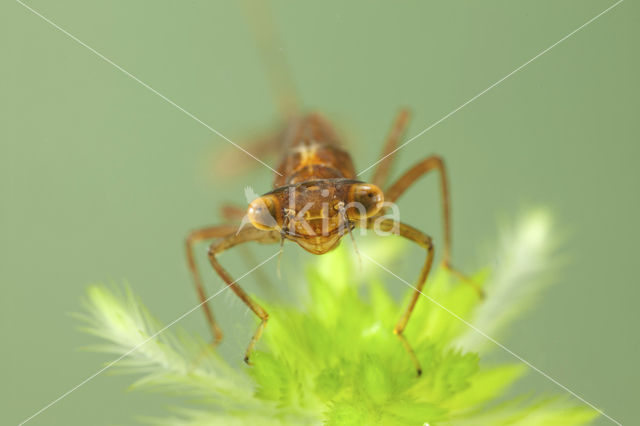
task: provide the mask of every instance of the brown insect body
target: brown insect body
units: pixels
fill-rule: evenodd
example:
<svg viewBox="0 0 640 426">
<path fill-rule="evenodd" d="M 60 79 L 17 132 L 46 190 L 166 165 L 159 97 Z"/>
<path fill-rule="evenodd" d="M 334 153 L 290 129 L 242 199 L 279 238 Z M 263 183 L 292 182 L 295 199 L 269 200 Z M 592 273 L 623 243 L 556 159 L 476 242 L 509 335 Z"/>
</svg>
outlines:
<svg viewBox="0 0 640 426">
<path fill-rule="evenodd" d="M 282 142 L 284 154 L 280 163 L 274 184 L 275 189 L 259 199 L 257 204 L 270 203 L 269 217 L 264 218 L 265 222 L 273 218 L 273 223 L 267 229 L 276 227 L 281 230 L 282 237 L 294 241 L 307 251 L 316 254 L 323 254 L 338 246 L 340 239 L 354 227 L 348 216 L 357 213 L 348 208 L 349 203 L 353 203 L 358 191 L 369 190 L 374 196 L 374 203 L 380 206 L 383 200 L 382 192 L 374 186 L 355 180 L 355 170 L 350 156 L 341 146 L 335 133 L 328 123 L 318 114 L 310 114 L 301 118 L 292 120 L 285 131 Z M 253 218 L 251 206 L 248 217 Z M 260 228 L 260 217 L 257 221 Z"/>
<path fill-rule="evenodd" d="M 420 363 L 403 334 L 429 274 L 434 258 L 434 246 L 429 235 L 401 221 L 383 216 L 385 202 L 394 203 L 421 177 L 432 172 L 438 175 L 441 193 L 442 218 L 444 231 L 442 264 L 453 274 L 472 286 L 481 297 L 483 292 L 450 264 L 451 250 L 449 192 L 443 159 L 438 156 L 427 156 L 412 166 L 393 183 L 389 183 L 389 172 L 392 161 L 391 155 L 398 149 L 399 141 L 407 125 L 409 115 L 407 110 L 400 110 L 385 144 L 370 183 L 357 180 L 352 160 L 332 128 L 319 114 L 309 114 L 290 119 L 284 131 L 276 138 L 268 137 L 255 146 L 254 151 L 263 153 L 278 145 L 282 154 L 274 182 L 274 189 L 251 202 L 246 210 L 241 207 L 223 206 L 223 215 L 229 220 L 249 219 L 252 225 L 239 227 L 234 223 L 205 227 L 191 232 L 186 240 L 187 260 L 202 307 L 216 343 L 222 339 L 222 333 L 209 306 L 204 284 L 197 269 L 194 252 L 195 243 L 212 239 L 207 255 L 211 266 L 225 283 L 261 320 L 245 352 L 245 361 L 249 361 L 250 355 L 270 319 L 268 313 L 241 288 L 219 261 L 218 256 L 231 248 L 250 242 L 275 245 L 289 239 L 313 254 L 323 254 L 336 247 L 342 237 L 356 226 L 395 234 L 412 242 L 425 250 L 426 256 L 407 307 L 393 330 L 406 349 L 419 376 L 421 372 Z M 273 32 L 262 28 L 257 17 L 267 15 L 264 10 L 259 14 L 252 14 L 258 24 L 257 39 L 266 47 L 278 47 Z M 274 87 L 291 89 L 286 66 L 271 73 Z M 284 118 L 295 116 L 298 110 L 291 101 L 296 96 L 284 96 L 279 99 Z"/>
<path fill-rule="evenodd" d="M 281 213 L 276 216 L 277 223 L 283 223 L 282 230 L 283 238 L 296 242 L 304 249 L 315 254 L 324 254 L 339 245 L 340 238 L 353 227 L 340 212 L 339 206 L 347 194 L 352 182 L 341 178 L 332 178 L 307 181 L 279 188 L 265 195 L 265 197 L 272 196 L 276 198 L 275 202 L 280 208 Z M 284 224 L 286 218 L 288 223 Z"/>
</svg>

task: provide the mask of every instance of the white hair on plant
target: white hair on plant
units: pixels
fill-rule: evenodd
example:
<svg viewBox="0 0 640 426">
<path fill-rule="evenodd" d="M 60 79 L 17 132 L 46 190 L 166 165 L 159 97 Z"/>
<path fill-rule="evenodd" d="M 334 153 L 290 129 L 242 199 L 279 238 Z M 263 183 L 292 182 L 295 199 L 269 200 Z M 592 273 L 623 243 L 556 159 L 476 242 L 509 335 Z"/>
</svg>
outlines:
<svg viewBox="0 0 640 426">
<path fill-rule="evenodd" d="M 552 220 L 549 211 L 539 209 L 528 213 L 514 226 L 501 232 L 494 269 L 484 288 L 488 296 L 476 309 L 470 321 L 478 329 L 491 336 L 499 335 L 505 326 L 525 309 L 531 305 L 542 288 L 549 283 L 549 268 L 552 264 L 550 255 L 555 245 L 552 235 Z M 467 350 L 480 350 L 490 341 L 472 329 L 468 329 L 456 342 Z"/>
</svg>

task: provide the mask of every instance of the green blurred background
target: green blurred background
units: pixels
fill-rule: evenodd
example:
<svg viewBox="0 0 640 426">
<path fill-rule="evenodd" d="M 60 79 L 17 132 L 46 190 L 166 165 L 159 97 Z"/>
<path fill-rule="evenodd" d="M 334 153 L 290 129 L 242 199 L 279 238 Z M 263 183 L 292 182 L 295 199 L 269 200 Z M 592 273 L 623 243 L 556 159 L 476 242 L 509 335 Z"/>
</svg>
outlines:
<svg viewBox="0 0 640 426">
<path fill-rule="evenodd" d="M 0 333 L 0 415 L 2 424 L 17 424 L 99 369 L 110 357 L 79 350 L 96 341 L 78 331 L 78 322 L 67 314 L 78 311 L 88 283 L 128 281 L 160 320 L 167 323 L 194 306 L 196 299 L 183 258 L 183 239 L 189 229 L 221 221 L 217 210 L 224 201 L 244 202 L 244 185 L 265 193 L 270 187 L 271 171 L 259 165 L 237 178 L 217 180 L 211 164 L 232 146 L 19 4 L 10 0 L 0 5 L 2 64 L 0 71 Z M 396 175 L 420 157 L 439 152 L 448 162 L 453 194 L 454 261 L 469 272 L 490 262 L 500 218 L 514 219 L 526 209 L 546 205 L 554 215 L 566 265 L 540 302 L 515 328 L 504 344 L 622 423 L 634 423 L 639 376 L 638 251 L 640 206 L 638 44 L 640 34 L 638 2 L 626 1 L 403 149 L 397 157 Z M 414 113 L 408 136 L 414 135 L 614 3 L 606 0 L 538 1 L 469 1 L 429 2 L 274 2 L 270 7 L 283 44 L 280 53 L 288 60 L 305 108 L 324 112 L 345 137 L 360 170 L 375 161 L 397 108 L 408 105 Z M 241 145 L 279 122 L 270 86 L 243 9 L 233 2 L 56 1 L 31 0 L 27 4 Z M 32 420 L 29 425 L 132 424 L 137 415 L 162 414 L 169 399 L 124 390 L 132 378 L 102 374 Z M 212 302 L 227 334 L 222 351 L 239 359 L 254 319 L 231 294 L 223 294 Z M 401 202 L 404 220 L 441 237 L 435 179 L 422 180 Z M 283 284 L 296 282 L 296 259 L 311 259 L 290 243 L 285 249 Z M 532 371 L 523 387 L 544 392 L 564 392 Z M 412 250 L 397 272 L 410 280 L 421 252 Z M 195 332 L 206 332 L 201 313 L 193 313 L 179 325 Z M 249 267 L 229 254 L 224 259 L 237 276 Z M 258 289 L 254 276 L 242 280 L 249 291 Z M 277 281 L 274 261 L 264 271 Z M 206 273 L 211 288 L 221 287 L 211 273 Z M 404 292 L 401 282 L 388 280 L 389 287 Z M 269 248 L 257 251 L 257 259 L 273 252 Z"/>
</svg>

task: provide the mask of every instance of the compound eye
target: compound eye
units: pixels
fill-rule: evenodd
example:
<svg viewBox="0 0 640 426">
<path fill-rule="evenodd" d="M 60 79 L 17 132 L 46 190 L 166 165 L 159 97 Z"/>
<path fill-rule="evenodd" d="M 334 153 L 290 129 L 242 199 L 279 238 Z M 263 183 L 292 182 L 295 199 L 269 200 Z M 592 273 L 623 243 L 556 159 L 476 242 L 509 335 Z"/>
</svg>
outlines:
<svg viewBox="0 0 640 426">
<path fill-rule="evenodd" d="M 346 210 L 349 218 L 354 220 L 372 217 L 380 211 L 384 202 L 384 196 L 382 190 L 378 187 L 376 185 L 363 183 L 364 184 L 354 184 L 351 188 L 349 194 L 349 204 Z"/>
<path fill-rule="evenodd" d="M 249 204 L 247 215 L 250 221 L 253 225 L 255 227 L 262 230 L 273 230 L 279 228 L 278 217 L 278 206 L 279 204 L 277 198 L 272 195 L 266 195 L 268 196 L 263 196 L 256 199 Z"/>
</svg>

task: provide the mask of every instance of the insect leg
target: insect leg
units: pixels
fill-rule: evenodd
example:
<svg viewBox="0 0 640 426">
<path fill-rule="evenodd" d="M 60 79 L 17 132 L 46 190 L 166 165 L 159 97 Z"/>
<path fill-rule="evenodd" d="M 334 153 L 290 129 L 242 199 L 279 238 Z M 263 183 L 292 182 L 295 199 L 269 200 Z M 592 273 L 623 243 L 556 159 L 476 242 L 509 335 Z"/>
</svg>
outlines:
<svg viewBox="0 0 640 426">
<path fill-rule="evenodd" d="M 221 225 L 203 228 L 193 231 L 187 236 L 185 247 L 188 266 L 193 278 L 194 285 L 199 299 L 202 304 L 203 311 L 214 338 L 214 344 L 218 344 L 222 338 L 222 332 L 217 323 L 210 307 L 206 301 L 207 295 L 200 275 L 196 265 L 194 253 L 194 245 L 201 241 L 217 238 L 232 234 L 236 231 L 237 226 L 233 225 Z"/>
<path fill-rule="evenodd" d="M 443 160 L 438 156 L 434 155 L 426 158 L 416 164 L 406 172 L 392 185 L 388 189 L 385 194 L 385 201 L 394 202 L 410 187 L 422 176 L 434 170 L 438 172 L 440 179 L 440 186 L 442 205 L 442 211 L 444 235 L 443 266 L 464 282 L 472 286 L 477 293 L 479 297 L 483 298 L 484 294 L 481 288 L 464 274 L 451 265 L 451 234 L 450 211 L 450 196 L 447 177 Z"/>
<path fill-rule="evenodd" d="M 433 262 L 434 250 L 431 237 L 424 233 L 406 224 L 389 219 L 379 219 L 375 225 L 380 230 L 386 232 L 394 231 L 399 235 L 414 242 L 426 250 L 426 258 L 417 281 L 411 298 L 409 304 L 397 323 L 393 331 L 398 337 L 409 354 L 416 369 L 418 376 L 420 376 L 422 372 L 420 364 L 411 346 L 403 334 L 403 332 L 409 320 L 417 301 L 420 296 Z M 373 220 L 368 223 L 370 229 L 374 224 Z"/>
<path fill-rule="evenodd" d="M 243 290 L 220 264 L 217 259 L 217 255 L 237 245 L 251 241 L 266 243 L 277 243 L 281 241 L 280 234 L 276 231 L 262 231 L 252 227 L 242 229 L 239 233 L 226 236 L 210 245 L 208 255 L 211 264 L 214 269 L 230 289 L 262 320 L 255 332 L 246 350 L 244 359 L 248 364 L 250 355 L 265 327 L 268 319 L 268 313 Z"/>
<path fill-rule="evenodd" d="M 225 220 L 234 223 L 240 223 L 240 222 L 246 214 L 246 207 L 242 207 L 230 204 L 221 206 L 221 214 Z M 259 269 L 254 272 L 257 281 L 261 286 L 263 290 L 267 291 L 270 295 L 274 294 L 275 287 L 263 269 Z M 256 258 L 249 246 L 244 245 L 239 247 L 240 253 L 244 260 L 246 265 L 250 267 L 258 263 Z"/>
<path fill-rule="evenodd" d="M 246 213 L 246 208 L 231 204 L 226 204 L 221 206 L 220 212 L 225 221 L 235 223 L 240 222 Z"/>
<path fill-rule="evenodd" d="M 213 170 L 212 177 L 218 179 L 230 179 L 246 173 L 256 167 L 257 162 L 250 157 L 244 152 L 234 147 L 228 147 L 226 146 L 215 152 L 210 161 Z M 245 146 L 246 150 L 256 157 L 268 161 L 278 150 L 280 146 L 279 134 L 274 133 L 265 137 L 254 139 Z"/>
<path fill-rule="evenodd" d="M 393 158 L 390 154 L 397 148 L 398 143 L 404 132 L 408 123 L 410 112 L 404 108 L 398 112 L 393 126 L 388 136 L 382 152 L 381 158 L 384 158 L 377 166 L 371 181 L 374 184 L 382 188 L 387 184 L 389 174 Z"/>
</svg>

